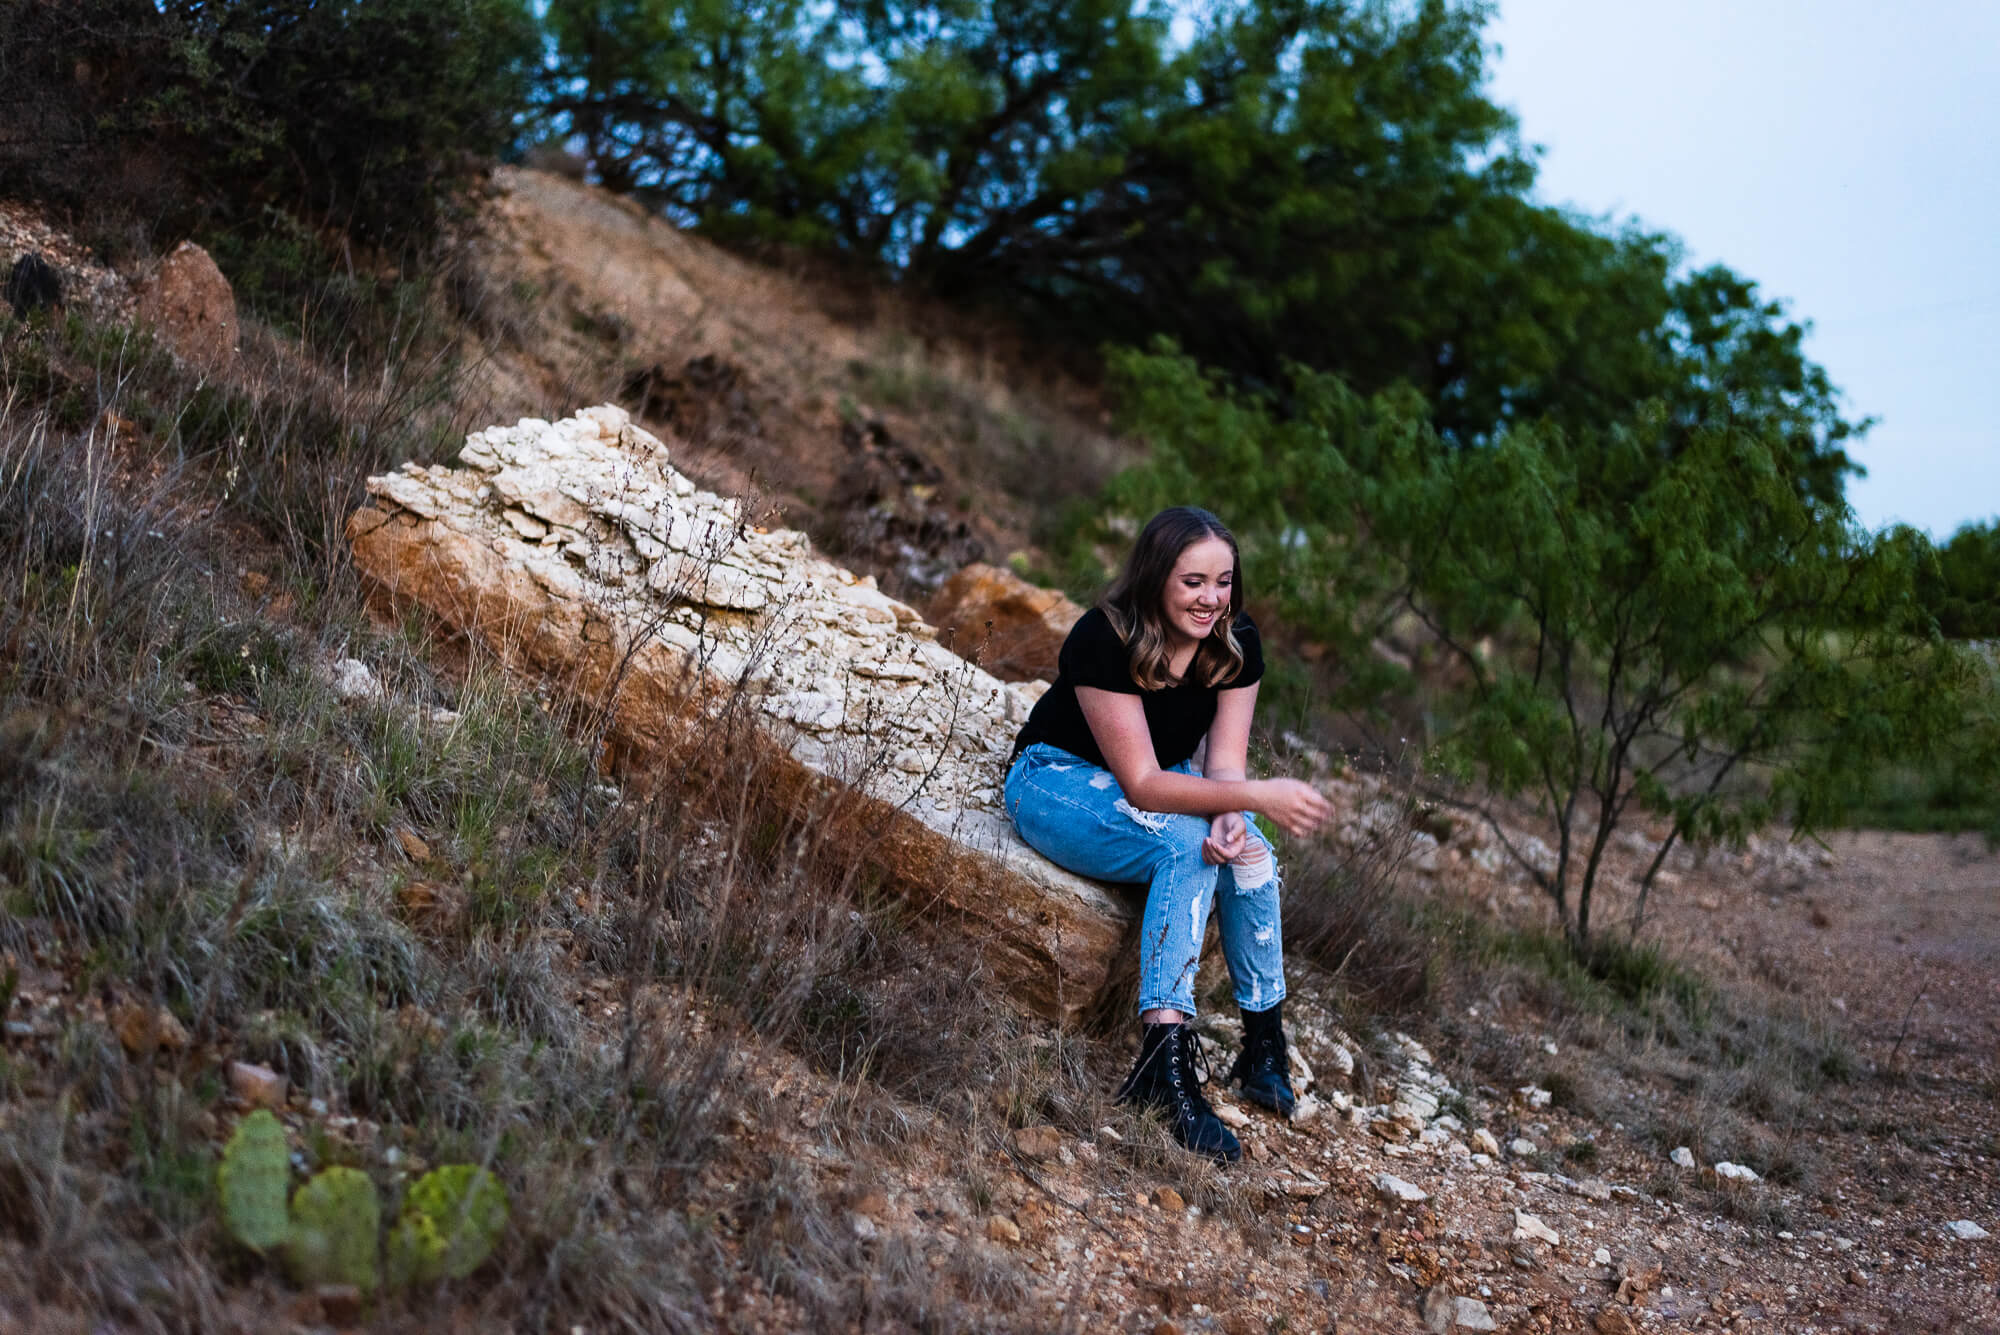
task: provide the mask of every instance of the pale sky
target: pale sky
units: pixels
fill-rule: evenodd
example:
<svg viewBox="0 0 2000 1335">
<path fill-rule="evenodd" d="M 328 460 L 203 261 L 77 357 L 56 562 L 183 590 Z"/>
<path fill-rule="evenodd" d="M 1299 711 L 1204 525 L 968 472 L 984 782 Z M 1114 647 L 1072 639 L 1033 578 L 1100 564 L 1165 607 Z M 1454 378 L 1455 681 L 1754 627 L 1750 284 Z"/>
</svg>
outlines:
<svg viewBox="0 0 2000 1335">
<path fill-rule="evenodd" d="M 1524 142 L 1542 146 L 1540 198 L 1600 217 L 1631 218 L 1680 236 L 1693 263 L 1726 262 L 1813 325 L 1806 348 L 1845 393 L 1848 415 L 1881 419 L 1854 453 L 1870 475 L 1849 485 L 1849 498 L 1864 525 L 1910 522 L 1942 539 L 1963 522 L 2000 516 L 2000 147 L 2000 0 L 1915 0 L 1901 5 L 1835 0 L 1502 0 L 1486 34 L 1498 47 L 1489 96 L 1518 115 Z"/>
</svg>

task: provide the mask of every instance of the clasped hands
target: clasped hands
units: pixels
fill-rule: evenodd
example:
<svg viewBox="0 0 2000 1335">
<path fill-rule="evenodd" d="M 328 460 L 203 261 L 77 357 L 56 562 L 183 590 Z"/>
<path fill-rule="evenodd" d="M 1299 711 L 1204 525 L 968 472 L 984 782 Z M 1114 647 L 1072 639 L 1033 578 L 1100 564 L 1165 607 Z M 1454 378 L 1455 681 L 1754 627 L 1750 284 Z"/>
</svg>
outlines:
<svg viewBox="0 0 2000 1335">
<path fill-rule="evenodd" d="M 1209 835 L 1203 840 L 1202 851 L 1204 861 L 1212 865 L 1220 865 L 1231 862 L 1241 855 L 1249 841 L 1247 823 L 1242 813 L 1237 811 L 1227 811 L 1212 817 Z"/>
</svg>

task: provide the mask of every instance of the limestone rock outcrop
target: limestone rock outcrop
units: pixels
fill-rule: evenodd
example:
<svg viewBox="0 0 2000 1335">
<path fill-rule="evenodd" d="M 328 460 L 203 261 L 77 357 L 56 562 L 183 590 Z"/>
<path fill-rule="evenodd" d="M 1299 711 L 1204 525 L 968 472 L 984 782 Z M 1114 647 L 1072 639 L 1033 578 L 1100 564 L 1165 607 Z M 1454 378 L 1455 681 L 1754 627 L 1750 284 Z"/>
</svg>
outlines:
<svg viewBox="0 0 2000 1335">
<path fill-rule="evenodd" d="M 945 583 L 929 606 L 927 619 L 949 637 L 950 647 L 1006 681 L 1054 680 L 1061 644 L 1085 610 L 1058 591 L 1036 586 L 1010 571 L 981 562 L 964 566 Z"/>
<path fill-rule="evenodd" d="M 153 328 L 172 349 L 187 361 L 211 367 L 226 363 L 236 352 L 239 329 L 233 289 L 205 249 L 191 242 L 183 241 L 161 264 L 140 289 L 136 318 Z"/>
<path fill-rule="evenodd" d="M 1134 908 L 1118 892 L 1055 868 L 1019 841 L 1002 811 L 1000 787 L 1013 736 L 1038 692 L 1002 682 L 946 649 L 916 611 L 814 554 L 802 533 L 749 526 L 736 501 L 702 491 L 670 466 L 667 447 L 611 405 L 553 423 L 533 419 L 472 434 L 455 468 L 413 466 L 368 480 L 369 499 L 346 526 L 358 567 L 389 598 L 416 603 L 494 650 L 512 667 L 608 709 L 618 750 L 639 770 L 689 744 L 690 721 L 725 698 L 754 704 L 758 732 L 785 773 L 806 784 L 852 784 L 865 796 L 883 877 L 930 913 L 944 912 L 981 943 L 995 978 L 1042 1013 L 1073 1019 L 1095 1002 L 1129 933 Z"/>
</svg>

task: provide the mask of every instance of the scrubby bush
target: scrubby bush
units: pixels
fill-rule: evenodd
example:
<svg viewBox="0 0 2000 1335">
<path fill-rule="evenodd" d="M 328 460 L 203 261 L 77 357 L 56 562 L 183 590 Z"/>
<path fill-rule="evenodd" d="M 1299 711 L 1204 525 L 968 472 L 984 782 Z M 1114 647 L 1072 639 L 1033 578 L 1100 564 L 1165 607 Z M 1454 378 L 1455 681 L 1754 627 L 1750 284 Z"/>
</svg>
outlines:
<svg viewBox="0 0 2000 1335">
<path fill-rule="evenodd" d="M 335 228 L 367 243 L 423 242 L 488 159 L 509 142 L 537 49 L 535 27 L 521 0 L 333 0 L 5 0 L 0 14 L 0 120 L 11 119 L 15 131 L 0 136 L 0 181 L 10 193 L 72 208 L 97 220 L 101 236 L 135 223 L 143 240 L 208 228 L 267 228 L 272 210 Z"/>
</svg>

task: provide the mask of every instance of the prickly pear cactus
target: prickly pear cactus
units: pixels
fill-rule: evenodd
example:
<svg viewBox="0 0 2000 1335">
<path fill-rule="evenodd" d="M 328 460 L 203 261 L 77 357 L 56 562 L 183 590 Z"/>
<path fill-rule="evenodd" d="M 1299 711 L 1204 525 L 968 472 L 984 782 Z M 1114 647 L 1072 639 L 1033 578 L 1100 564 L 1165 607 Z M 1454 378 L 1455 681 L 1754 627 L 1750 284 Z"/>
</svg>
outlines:
<svg viewBox="0 0 2000 1335">
<path fill-rule="evenodd" d="M 325 1284 L 353 1284 L 365 1294 L 373 1292 L 379 1280 L 378 1255 L 381 1214 L 374 1185 L 364 1172 L 337 1165 L 323 1170 L 293 1195 L 286 1257 L 295 1280 L 302 1286 Z"/>
<path fill-rule="evenodd" d="M 444 1237 L 433 1220 L 426 1214 L 405 1211 L 389 1234 L 387 1242 L 387 1272 L 389 1284 L 398 1289 L 414 1284 L 435 1282 L 442 1274 L 446 1248 Z"/>
<path fill-rule="evenodd" d="M 226 1145 L 218 1170 L 218 1190 L 225 1222 L 231 1234 L 247 1247 L 262 1252 L 286 1240 L 288 1225 L 286 1201 L 289 1153 L 283 1127 L 270 1111 L 259 1109 L 242 1120 Z"/>
<path fill-rule="evenodd" d="M 402 1218 L 410 1227 L 406 1243 L 412 1263 L 423 1262 L 412 1273 L 412 1279 L 465 1278 L 486 1261 L 507 1226 L 509 1204 L 504 1188 L 490 1171 L 467 1163 L 437 1167 L 418 1180 L 407 1195 Z M 404 1234 L 404 1224 L 399 1223 L 397 1234 Z"/>
</svg>

